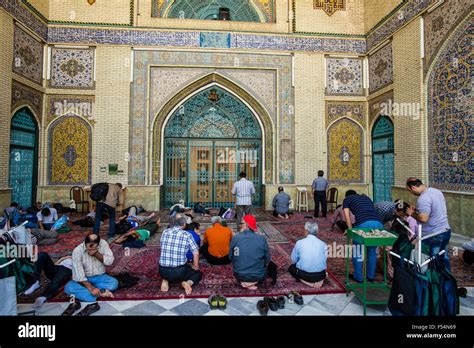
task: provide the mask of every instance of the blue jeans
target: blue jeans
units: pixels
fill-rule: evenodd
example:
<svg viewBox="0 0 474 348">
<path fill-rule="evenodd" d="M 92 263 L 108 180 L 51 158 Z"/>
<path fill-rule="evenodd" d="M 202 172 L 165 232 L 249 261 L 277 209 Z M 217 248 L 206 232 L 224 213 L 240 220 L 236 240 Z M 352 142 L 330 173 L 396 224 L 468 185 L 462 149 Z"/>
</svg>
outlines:
<svg viewBox="0 0 474 348">
<path fill-rule="evenodd" d="M 65 293 L 69 295 L 74 295 L 77 300 L 87 302 L 96 302 L 96 297 L 92 295 L 88 289 L 81 284 L 75 281 L 71 280 L 66 285 L 64 289 Z M 87 281 L 97 288 L 101 290 L 106 290 L 115 291 L 118 287 L 118 283 L 117 279 L 106 274 L 96 275 L 98 276 L 87 277 Z"/>
<path fill-rule="evenodd" d="M 367 256 L 366 273 L 367 279 L 374 279 L 376 271 L 377 255 L 376 253 L 377 247 L 367 247 Z M 354 278 L 358 281 L 363 281 L 363 260 L 365 255 L 361 252 L 356 252 L 356 255 L 352 255 L 352 261 L 354 269 Z M 361 224 L 353 227 L 358 228 L 383 228 L 383 224 L 381 222 L 374 220 L 369 220 Z M 363 246 L 354 249 L 357 251 L 363 251 Z M 354 241 L 354 245 L 359 246 L 360 244 Z"/>
<path fill-rule="evenodd" d="M 115 235 L 115 216 L 116 218 L 115 208 L 108 205 L 103 202 L 97 202 L 96 207 L 96 211 L 95 222 L 93 230 L 93 233 L 98 234 L 99 234 L 102 216 L 105 210 L 107 212 L 109 219 L 108 217 L 109 228 L 108 237 L 114 237 Z"/>
<path fill-rule="evenodd" d="M 54 224 L 55 223 L 43 223 L 43 225 L 44 229 L 50 231 L 48 230 L 52 230 L 51 229 Z"/>
<path fill-rule="evenodd" d="M 451 229 L 450 229 L 444 233 L 434 236 L 434 237 L 426 239 L 422 242 L 430 247 L 430 256 L 433 256 L 439 253 L 440 251 L 445 250 L 445 252 L 440 259 L 447 269 L 450 270 L 450 264 L 448 252 L 448 249 L 447 249 L 451 235 Z"/>
</svg>

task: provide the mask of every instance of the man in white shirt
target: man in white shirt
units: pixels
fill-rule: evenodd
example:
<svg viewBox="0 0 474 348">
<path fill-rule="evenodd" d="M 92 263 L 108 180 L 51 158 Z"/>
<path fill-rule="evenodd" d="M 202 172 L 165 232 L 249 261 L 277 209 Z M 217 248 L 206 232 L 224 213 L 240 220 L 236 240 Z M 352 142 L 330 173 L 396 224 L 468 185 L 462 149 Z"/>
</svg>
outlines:
<svg viewBox="0 0 474 348">
<path fill-rule="evenodd" d="M 99 235 L 91 233 L 86 238 L 84 242 L 74 249 L 72 256 L 72 280 L 67 283 L 64 290 L 67 295 L 74 296 L 75 301 L 69 305 L 63 314 L 69 316 L 81 307 L 80 300 L 89 303 L 78 315 L 83 316 L 87 316 L 99 310 L 100 306 L 97 302 L 97 297 L 113 297 L 112 292 L 118 288 L 118 283 L 117 279 L 106 274 L 105 266 L 110 266 L 114 261 L 114 256 L 108 244 L 105 240 L 101 240 Z"/>
<path fill-rule="evenodd" d="M 256 193 L 255 188 L 252 182 L 246 179 L 246 172 L 242 172 L 238 175 L 241 179 L 234 183 L 232 190 L 232 194 L 236 196 L 236 221 L 238 225 L 245 215 L 251 214 L 252 202 L 252 196 Z"/>
<path fill-rule="evenodd" d="M 54 208 L 43 208 L 42 210 L 37 213 L 38 223 L 41 230 L 50 230 L 54 222 L 58 220 L 58 214 L 56 209 Z"/>
</svg>

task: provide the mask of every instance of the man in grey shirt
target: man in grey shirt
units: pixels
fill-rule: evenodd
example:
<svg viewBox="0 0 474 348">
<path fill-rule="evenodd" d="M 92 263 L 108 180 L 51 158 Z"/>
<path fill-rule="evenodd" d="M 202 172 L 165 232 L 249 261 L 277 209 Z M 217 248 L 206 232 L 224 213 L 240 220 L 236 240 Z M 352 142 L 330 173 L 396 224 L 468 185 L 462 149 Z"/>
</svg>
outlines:
<svg viewBox="0 0 474 348">
<path fill-rule="evenodd" d="M 282 218 L 288 219 L 289 217 L 288 212 L 289 214 L 289 207 L 291 198 L 288 194 L 284 192 L 284 189 L 281 185 L 278 189 L 279 193 L 274 196 L 273 200 L 272 205 L 274 209 L 273 215 Z"/>
<path fill-rule="evenodd" d="M 263 282 L 267 276 L 273 279 L 272 284 L 276 284 L 277 272 L 277 265 L 271 261 L 270 252 L 267 240 L 262 236 L 256 233 L 257 229 L 257 224 L 254 216 L 249 214 L 244 217 L 239 225 L 240 233 L 235 235 L 232 239 L 229 248 L 229 258 L 232 262 L 234 275 L 243 287 L 250 290 L 257 290 L 257 284 Z"/>
<path fill-rule="evenodd" d="M 321 169 L 318 172 L 318 177 L 313 181 L 312 186 L 313 193 L 315 205 L 314 216 L 317 218 L 319 214 L 319 204 L 321 204 L 321 207 L 323 218 L 326 218 L 327 212 L 327 206 L 326 191 L 328 187 L 328 181 L 323 177 L 324 173 Z"/>
<path fill-rule="evenodd" d="M 424 239 L 422 242 L 430 247 L 430 256 L 434 256 L 443 250 L 446 252 L 442 255 L 441 259 L 448 270 L 450 269 L 450 265 L 448 251 L 448 246 L 451 235 L 451 229 L 448 220 L 446 202 L 443 193 L 439 190 L 424 185 L 420 179 L 414 178 L 409 178 L 406 184 L 407 188 L 413 195 L 418 196 L 415 212 L 412 217 L 422 224 L 422 236 L 440 233 L 430 238 Z"/>
</svg>

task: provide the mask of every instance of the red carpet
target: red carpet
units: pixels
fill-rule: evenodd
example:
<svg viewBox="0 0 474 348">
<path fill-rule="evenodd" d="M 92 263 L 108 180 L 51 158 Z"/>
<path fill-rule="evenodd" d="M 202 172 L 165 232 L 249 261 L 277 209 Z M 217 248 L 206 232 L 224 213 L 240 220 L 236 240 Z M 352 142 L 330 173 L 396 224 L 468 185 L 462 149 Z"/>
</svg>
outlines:
<svg viewBox="0 0 474 348">
<path fill-rule="evenodd" d="M 344 257 L 328 258 L 327 263 L 329 276 L 320 290 L 313 289 L 295 281 L 287 271 L 290 264 L 290 255 L 295 242 L 303 237 L 304 231 L 304 223 L 308 221 L 316 221 L 319 226 L 319 238 L 326 242 L 329 246 L 346 244 L 346 238 L 339 230 L 331 231 L 331 216 L 326 219 L 320 218 L 316 220 L 304 218 L 311 213 L 296 213 L 288 220 L 275 219 L 270 213 L 259 210 L 256 214 L 259 218 L 259 233 L 267 238 L 270 244 L 272 260 L 278 265 L 278 283 L 272 287 L 269 280 L 256 291 L 252 291 L 241 288 L 234 278 L 231 266 L 211 266 L 205 261 L 201 261 L 200 267 L 203 272 L 203 278 L 200 284 L 194 288 L 192 297 L 207 297 L 213 293 L 218 292 L 226 296 L 240 296 L 283 295 L 295 290 L 305 294 L 343 293 L 345 289 L 343 285 L 345 281 L 345 261 Z M 168 293 L 160 293 L 161 280 L 158 271 L 158 261 L 160 253 L 159 240 L 160 235 L 158 233 L 147 243 L 147 247 L 140 249 L 130 249 L 127 255 L 125 249 L 117 245 L 112 246 L 116 260 L 109 270 L 112 275 L 127 272 L 140 278 L 138 284 L 132 288 L 120 290 L 115 293 L 115 300 L 164 299 L 178 298 L 184 294 L 179 284 L 172 284 Z M 60 235 L 59 243 L 51 246 L 40 247 L 40 251 L 46 251 L 55 259 L 71 254 L 72 250 L 82 241 L 91 228 L 82 228 L 71 225 L 74 230 L 68 233 Z M 472 270 L 457 258 L 451 257 L 452 271 L 458 282 L 458 286 L 473 286 Z M 39 291 L 32 296 L 23 296 L 19 298 L 19 302 L 30 302 L 38 295 Z M 198 217 L 198 221 L 202 222 L 202 229 L 209 225 L 209 217 Z M 53 301 L 64 301 L 68 299 L 62 292 Z M 107 226 L 102 226 L 100 235 L 105 238 Z M 167 213 L 163 211 L 158 214 L 164 218 Z M 160 231 L 168 225 L 164 222 L 160 227 Z M 234 228 L 235 224 L 230 224 L 230 228 Z"/>
</svg>

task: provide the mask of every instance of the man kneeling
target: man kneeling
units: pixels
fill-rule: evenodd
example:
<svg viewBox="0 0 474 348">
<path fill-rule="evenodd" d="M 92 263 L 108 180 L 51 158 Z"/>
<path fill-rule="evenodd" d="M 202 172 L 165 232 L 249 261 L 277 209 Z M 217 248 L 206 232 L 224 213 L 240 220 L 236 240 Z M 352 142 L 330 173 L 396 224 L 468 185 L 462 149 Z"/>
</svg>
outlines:
<svg viewBox="0 0 474 348">
<path fill-rule="evenodd" d="M 72 280 L 67 283 L 64 290 L 67 295 L 74 296 L 75 301 L 68 306 L 63 315 L 70 316 L 81 307 L 80 300 L 89 303 L 78 315 L 83 316 L 87 316 L 99 310 L 100 306 L 97 302 L 97 297 L 113 297 L 112 292 L 118 288 L 118 283 L 117 279 L 106 274 L 105 266 L 110 266 L 114 261 L 114 257 L 109 245 L 105 240 L 101 240 L 100 236 L 92 233 L 86 237 L 84 242 L 74 249 L 72 256 Z"/>
<path fill-rule="evenodd" d="M 240 223 L 240 232 L 232 238 L 230 245 L 229 258 L 232 260 L 234 275 L 243 287 L 250 290 L 257 290 L 257 284 L 261 283 L 268 277 L 272 278 L 272 285 L 276 285 L 277 275 L 277 265 L 271 261 L 271 257 L 267 240 L 262 236 L 257 234 L 257 225 L 255 217 L 249 214 L 244 217 Z"/>
<path fill-rule="evenodd" d="M 184 230 L 187 222 L 185 217 L 180 216 L 175 220 L 173 225 L 163 231 L 160 242 L 161 246 L 161 252 L 159 262 L 159 272 L 162 279 L 161 291 L 166 293 L 169 289 L 169 282 L 180 282 L 185 291 L 186 295 L 192 294 L 192 286 L 198 284 L 202 277 L 202 273 L 199 270 L 199 248 L 195 241 L 190 233 Z M 189 249 L 193 255 L 193 266 L 187 265 L 187 253 Z"/>
<path fill-rule="evenodd" d="M 326 274 L 327 246 L 325 243 L 316 237 L 318 230 L 318 225 L 315 223 L 307 222 L 305 225 L 305 238 L 297 241 L 291 255 L 291 258 L 294 263 L 289 267 L 289 272 L 296 280 L 314 288 L 320 288 L 323 284 Z"/>
</svg>

